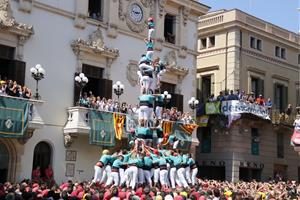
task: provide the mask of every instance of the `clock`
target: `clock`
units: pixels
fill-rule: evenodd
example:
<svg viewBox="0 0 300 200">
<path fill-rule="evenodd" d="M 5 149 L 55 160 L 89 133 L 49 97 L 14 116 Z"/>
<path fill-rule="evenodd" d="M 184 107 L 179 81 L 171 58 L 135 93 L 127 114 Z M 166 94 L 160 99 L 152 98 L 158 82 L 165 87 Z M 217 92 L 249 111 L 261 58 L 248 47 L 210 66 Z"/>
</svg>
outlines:
<svg viewBox="0 0 300 200">
<path fill-rule="evenodd" d="M 142 21 L 143 17 L 143 10 L 140 5 L 136 3 L 132 3 L 129 8 L 129 15 L 131 20 L 136 23 L 140 23 Z"/>
</svg>

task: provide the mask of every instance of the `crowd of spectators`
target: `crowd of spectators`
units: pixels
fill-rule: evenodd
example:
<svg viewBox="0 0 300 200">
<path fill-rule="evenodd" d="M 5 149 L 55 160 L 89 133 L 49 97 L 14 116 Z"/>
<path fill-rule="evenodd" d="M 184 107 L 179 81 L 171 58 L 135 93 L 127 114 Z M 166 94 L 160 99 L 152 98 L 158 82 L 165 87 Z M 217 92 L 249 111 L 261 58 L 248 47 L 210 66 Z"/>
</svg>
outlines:
<svg viewBox="0 0 300 200">
<path fill-rule="evenodd" d="M 252 92 L 248 94 L 247 95 L 245 91 L 241 91 L 241 93 L 238 89 L 235 94 L 233 90 L 228 91 L 223 92 L 222 90 L 216 98 L 213 93 L 208 99 L 208 102 L 220 101 L 233 100 L 238 100 L 250 103 L 253 103 L 271 108 L 273 104 L 270 97 L 266 101 L 261 93 L 258 97 L 255 97 L 254 92 Z"/>
<path fill-rule="evenodd" d="M 16 81 L 10 80 L 0 80 L 0 95 L 7 95 L 15 97 L 19 97 L 29 99 L 33 96 L 32 95 L 31 90 L 25 86 L 23 86 L 19 85 Z"/>
<path fill-rule="evenodd" d="M 85 91 L 79 101 L 79 105 L 85 107 L 95 109 L 102 111 L 111 112 L 119 112 L 125 114 L 135 115 L 137 116 L 139 111 L 139 107 L 138 104 L 134 105 L 128 104 L 125 102 L 120 103 L 118 100 L 102 98 L 98 96 L 94 96 L 92 92 L 87 93 Z M 176 107 L 172 107 L 169 109 L 170 108 L 163 109 L 162 118 L 163 120 L 176 121 L 184 123 L 193 123 L 194 121 L 190 113 L 189 112 L 183 113 L 180 111 L 178 111 Z"/>
<path fill-rule="evenodd" d="M 161 187 L 139 186 L 136 190 L 132 190 L 125 187 L 106 187 L 103 185 L 93 184 L 89 182 L 74 182 L 70 181 L 63 183 L 59 186 L 55 184 L 49 187 L 46 183 L 23 180 L 22 182 L 15 184 L 7 182 L 3 184 L 0 184 L 0 200 L 81 200 L 161 200 L 230 200 L 255 200 L 296 199 L 300 199 L 300 185 L 293 181 L 285 182 L 277 182 L 273 181 L 267 182 L 258 182 L 254 181 L 250 182 L 239 182 L 235 183 L 229 182 L 224 182 L 212 180 L 198 180 L 198 184 L 190 189 L 178 188 L 172 190 L 167 188 L 163 189 L 159 188 Z"/>
</svg>

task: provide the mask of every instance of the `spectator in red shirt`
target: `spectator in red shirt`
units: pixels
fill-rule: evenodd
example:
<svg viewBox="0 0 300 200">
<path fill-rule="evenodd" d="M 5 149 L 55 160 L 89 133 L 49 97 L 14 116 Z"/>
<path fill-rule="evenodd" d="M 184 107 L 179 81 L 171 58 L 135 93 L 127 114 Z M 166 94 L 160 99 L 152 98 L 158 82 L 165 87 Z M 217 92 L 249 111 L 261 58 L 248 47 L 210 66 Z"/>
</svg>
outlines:
<svg viewBox="0 0 300 200">
<path fill-rule="evenodd" d="M 41 173 L 39 165 L 38 167 L 37 165 L 36 170 L 35 168 L 32 172 L 32 178 L 35 182 L 39 182 L 41 177 Z"/>
<path fill-rule="evenodd" d="M 262 95 L 260 94 L 258 98 L 256 98 L 256 103 L 259 105 L 263 105 L 261 106 L 265 105 L 265 101 Z"/>
</svg>

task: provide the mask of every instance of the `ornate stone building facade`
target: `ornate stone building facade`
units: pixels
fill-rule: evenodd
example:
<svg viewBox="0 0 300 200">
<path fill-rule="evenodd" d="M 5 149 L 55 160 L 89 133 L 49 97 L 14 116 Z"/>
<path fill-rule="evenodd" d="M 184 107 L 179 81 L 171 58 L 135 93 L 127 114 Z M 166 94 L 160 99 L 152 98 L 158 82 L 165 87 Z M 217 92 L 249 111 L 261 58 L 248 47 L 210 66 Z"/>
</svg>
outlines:
<svg viewBox="0 0 300 200">
<path fill-rule="evenodd" d="M 299 35 L 257 18 L 241 11 L 236 9 L 216 11 L 200 17 L 198 32 L 198 48 L 200 52 L 197 63 L 198 98 L 205 102 L 211 94 L 218 96 L 220 91 L 233 90 L 236 94 L 236 90 L 243 91 L 248 94 L 252 91 L 257 98 L 261 93 L 266 100 L 270 98 L 273 103 L 271 115 L 271 120 L 265 120 L 249 115 L 243 115 L 228 128 L 224 125 L 222 114 L 217 117 L 211 117 L 208 127 L 201 130 L 200 138 L 199 159 L 201 165 L 206 174 L 214 175 L 218 174 L 217 178 L 235 181 L 239 179 L 249 180 L 253 178 L 264 180 L 275 175 L 279 174 L 288 179 L 299 179 L 300 162 L 297 154 L 290 145 L 290 138 L 293 131 L 292 127 L 293 119 L 292 115 L 288 117 L 278 114 L 285 112 L 290 103 L 292 107 L 292 113 L 295 114 L 295 108 L 300 105 L 299 70 L 300 59 L 299 48 L 300 40 Z M 208 144 L 209 148 L 204 147 Z M 214 172 L 208 170 L 215 170 Z"/>
<path fill-rule="evenodd" d="M 11 78 L 34 89 L 36 84 L 31 77 L 29 69 L 38 63 L 42 64 L 47 73 L 44 80 L 40 81 L 39 88 L 43 101 L 32 101 L 41 115 L 31 119 L 33 136 L 25 142 L 19 142 L 15 139 L 0 139 L 0 143 L 4 148 L 0 150 L 8 161 L 8 165 L 0 166 L 5 175 L 3 179 L 15 181 L 31 177 L 32 169 L 39 165 L 45 166 L 49 164 L 53 166 L 55 179 L 60 182 L 69 178 L 79 180 L 90 179 L 93 175 L 93 166 L 100 155 L 101 147 L 89 145 L 88 136 L 88 127 L 85 120 L 85 110 L 73 107 L 78 95 L 74 82 L 74 73 L 83 72 L 89 77 L 91 85 L 87 85 L 86 91 L 92 90 L 95 95 L 117 98 L 112 93 L 112 82 L 121 81 L 125 86 L 125 91 L 120 100 L 133 104 L 137 103 L 138 89 L 136 75 L 137 63 L 145 48 L 144 39 L 147 33 L 146 21 L 149 16 L 154 17 L 156 24 L 156 43 L 155 55 L 164 58 L 168 64 L 168 69 L 164 79 L 164 84 L 172 88 L 171 93 L 177 98 L 173 105 L 180 107 L 184 110 L 188 109 L 187 101 L 190 97 L 195 95 L 196 79 L 196 59 L 198 55 L 197 42 L 197 33 L 198 17 L 206 13 L 210 8 L 193 0 L 108 0 L 88 1 L 76 0 L 72 1 L 26 0 L 0 0 L 0 45 L 2 49 L 9 49 L 15 53 L 9 59 L 17 63 L 21 62 L 23 67 L 20 74 L 17 66 Z"/>
</svg>

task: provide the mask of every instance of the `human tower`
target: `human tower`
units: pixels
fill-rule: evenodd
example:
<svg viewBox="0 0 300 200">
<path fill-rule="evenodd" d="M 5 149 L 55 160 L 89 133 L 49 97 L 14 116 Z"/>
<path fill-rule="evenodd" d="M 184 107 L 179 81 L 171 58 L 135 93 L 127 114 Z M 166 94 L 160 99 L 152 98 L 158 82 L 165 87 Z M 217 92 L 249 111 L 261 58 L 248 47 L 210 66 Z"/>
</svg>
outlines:
<svg viewBox="0 0 300 200">
<path fill-rule="evenodd" d="M 163 96 L 160 92 L 161 79 L 166 70 L 164 62 L 158 58 L 153 58 L 155 39 L 155 24 L 153 18 L 148 18 L 148 37 L 144 39 L 147 47 L 147 52 L 141 56 L 139 63 L 139 69 L 137 73 L 139 80 L 140 89 L 139 104 L 139 111 L 138 116 L 139 124 L 135 131 L 133 139 L 130 143 L 130 151 L 122 150 L 111 155 L 108 150 L 103 150 L 101 157 L 94 167 L 95 171 L 93 182 L 97 182 L 109 186 L 113 185 L 118 186 L 126 186 L 127 188 L 136 189 L 137 186 L 148 185 L 152 187 L 170 188 L 175 189 L 176 186 L 187 188 L 198 183 L 196 177 L 198 170 L 196 164 L 190 154 L 184 154 L 176 150 L 177 139 L 171 136 L 167 138 L 163 136 L 162 123 L 162 115 L 164 100 Z M 153 133 L 156 132 L 156 141 L 153 140 Z M 173 147 L 168 149 L 165 147 Z"/>
</svg>

